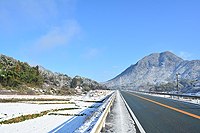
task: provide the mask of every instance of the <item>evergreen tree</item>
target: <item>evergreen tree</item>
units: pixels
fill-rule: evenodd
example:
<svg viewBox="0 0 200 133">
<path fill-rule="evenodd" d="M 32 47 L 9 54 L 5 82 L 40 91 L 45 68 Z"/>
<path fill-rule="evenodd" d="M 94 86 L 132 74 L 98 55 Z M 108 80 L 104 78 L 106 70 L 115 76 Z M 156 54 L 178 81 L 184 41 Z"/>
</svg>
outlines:
<svg viewBox="0 0 200 133">
<path fill-rule="evenodd" d="M 77 85 L 77 79 L 75 78 L 72 79 L 71 88 L 75 88 Z"/>
</svg>

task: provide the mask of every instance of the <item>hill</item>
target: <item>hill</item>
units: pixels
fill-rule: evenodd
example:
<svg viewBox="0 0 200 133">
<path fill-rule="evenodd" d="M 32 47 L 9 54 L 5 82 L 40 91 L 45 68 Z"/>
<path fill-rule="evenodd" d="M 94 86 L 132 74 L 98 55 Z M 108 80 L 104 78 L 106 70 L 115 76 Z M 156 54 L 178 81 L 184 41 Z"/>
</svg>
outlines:
<svg viewBox="0 0 200 133">
<path fill-rule="evenodd" d="M 9 90 L 13 92 L 24 92 L 24 94 L 61 94 L 66 95 L 71 94 L 75 94 L 77 89 L 81 94 L 80 90 L 84 92 L 89 90 L 92 89 L 107 89 L 107 87 L 103 85 L 102 85 L 95 81 L 90 79 L 78 76 L 72 78 L 65 74 L 60 73 L 56 72 L 54 73 L 48 70 L 41 66 L 38 66 L 32 67 L 26 62 L 21 62 L 18 60 L 14 59 L 11 57 L 3 55 L 0 55 L 0 90 Z"/>
<path fill-rule="evenodd" d="M 41 78 L 40 73 L 38 69 L 38 65 L 37 67 L 32 67 L 26 62 L 20 62 L 20 61 L 4 55 L 0 55 L 0 82 L 2 86 L 7 87 L 5 86 L 12 87 L 16 87 L 19 85 L 26 84 L 30 86 L 35 86 L 37 87 L 41 85 L 43 81 L 42 76 Z"/>
<path fill-rule="evenodd" d="M 175 88 L 177 79 L 176 74 L 179 74 L 179 85 L 180 89 L 187 89 L 184 87 L 189 87 L 200 79 L 200 60 L 191 60 L 193 61 L 184 60 L 181 58 L 168 51 L 160 53 L 154 53 L 147 56 L 140 60 L 135 64 L 132 65 L 120 74 L 118 75 L 114 78 L 102 84 L 106 85 L 110 87 L 119 86 L 121 85 L 125 87 L 126 86 L 133 89 L 146 90 L 159 90 L 167 91 L 172 90 Z"/>
</svg>

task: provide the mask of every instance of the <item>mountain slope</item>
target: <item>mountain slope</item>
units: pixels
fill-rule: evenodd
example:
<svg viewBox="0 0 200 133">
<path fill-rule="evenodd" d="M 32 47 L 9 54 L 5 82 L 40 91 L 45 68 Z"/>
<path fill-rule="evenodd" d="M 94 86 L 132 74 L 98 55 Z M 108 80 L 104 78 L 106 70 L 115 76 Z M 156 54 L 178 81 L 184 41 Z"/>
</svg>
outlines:
<svg viewBox="0 0 200 133">
<path fill-rule="evenodd" d="M 11 57 L 6 56 L 4 55 L 0 55 L 0 82 L 4 87 L 7 86 L 17 87 L 18 85 L 27 84 L 30 86 L 39 86 L 42 84 L 43 80 L 39 73 L 38 67 L 31 67 L 28 63 L 24 62 L 20 62 L 19 60 L 16 60 Z"/>
<path fill-rule="evenodd" d="M 104 84 L 111 87 L 112 86 L 116 86 L 121 84 L 130 86 L 135 87 L 148 84 L 149 85 L 165 84 L 169 83 L 173 83 L 176 79 L 176 74 L 180 74 L 180 80 L 190 80 L 199 79 L 200 77 L 200 60 L 196 60 L 190 61 L 184 60 L 179 57 L 168 51 L 160 53 L 154 53 L 147 56 L 137 62 L 136 64 L 132 65 L 120 74 L 114 78 L 108 81 L 103 83 Z"/>
<path fill-rule="evenodd" d="M 80 76 L 76 76 L 73 78 L 69 77 L 68 75 L 56 72 L 54 73 L 49 70 L 48 70 L 41 66 L 39 66 L 40 73 L 44 79 L 44 83 L 43 86 L 46 87 L 50 87 L 59 88 L 63 87 L 72 88 L 76 88 L 78 86 L 84 88 L 82 89 L 86 88 L 85 89 L 89 87 L 89 89 L 106 89 L 106 86 L 104 86 L 101 84 L 95 81 L 88 78 L 85 78 Z"/>
<path fill-rule="evenodd" d="M 80 86 L 77 88 L 80 88 L 85 91 L 89 91 L 91 89 L 107 89 L 107 87 L 93 80 L 86 78 L 78 76 L 76 76 L 73 78 L 69 77 L 68 75 L 56 72 L 54 73 L 49 70 L 48 70 L 41 66 L 32 67 L 26 62 L 21 62 L 18 60 L 14 59 L 11 57 L 3 55 L 0 55 L 0 90 L 2 89 L 6 89 L 23 92 L 29 92 L 32 94 L 36 93 L 51 94 L 73 94 L 75 91 L 75 87 Z"/>
</svg>

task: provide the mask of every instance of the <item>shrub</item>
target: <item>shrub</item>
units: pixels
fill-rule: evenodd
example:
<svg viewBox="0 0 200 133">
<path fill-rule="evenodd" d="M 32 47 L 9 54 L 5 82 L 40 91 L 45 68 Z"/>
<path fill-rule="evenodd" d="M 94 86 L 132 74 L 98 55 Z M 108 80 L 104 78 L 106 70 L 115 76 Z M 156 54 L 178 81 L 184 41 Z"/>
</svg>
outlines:
<svg viewBox="0 0 200 133">
<path fill-rule="evenodd" d="M 29 89 L 27 92 L 27 94 L 32 95 L 36 93 L 34 91 Z"/>
</svg>

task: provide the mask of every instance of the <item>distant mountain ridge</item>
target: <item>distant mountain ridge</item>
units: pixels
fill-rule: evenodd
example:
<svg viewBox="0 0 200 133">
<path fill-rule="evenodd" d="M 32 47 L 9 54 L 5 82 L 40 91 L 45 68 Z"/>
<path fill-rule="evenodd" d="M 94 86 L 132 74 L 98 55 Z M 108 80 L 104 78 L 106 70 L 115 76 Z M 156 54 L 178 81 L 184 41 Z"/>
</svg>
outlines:
<svg viewBox="0 0 200 133">
<path fill-rule="evenodd" d="M 54 73 L 49 70 L 46 69 L 42 66 L 31 66 L 26 62 L 21 62 L 18 60 L 14 59 L 11 57 L 4 55 L 0 55 L 0 90 L 9 90 L 13 91 L 26 93 L 29 92 L 29 94 L 41 93 L 46 94 L 59 94 L 65 95 L 70 94 L 74 94 L 76 90 L 74 89 L 77 88 L 83 91 L 83 92 L 96 89 L 107 89 L 107 87 L 93 80 L 86 78 L 78 76 L 76 76 L 73 78 L 69 77 L 68 75 L 56 72 Z"/>
<path fill-rule="evenodd" d="M 44 80 L 43 86 L 46 87 L 52 86 L 60 88 L 62 87 L 71 88 L 76 88 L 78 86 L 86 89 L 87 88 L 89 87 L 91 89 L 107 89 L 106 86 L 103 85 L 95 81 L 88 78 L 86 78 L 79 76 L 78 75 L 73 78 L 69 77 L 68 75 L 56 72 L 54 73 L 49 70 L 45 69 L 43 66 L 39 66 L 40 74 L 43 76 Z"/>
<path fill-rule="evenodd" d="M 108 81 L 103 83 L 104 84 L 110 87 L 120 85 L 125 85 L 133 87 L 137 87 L 143 85 L 147 85 L 145 84 L 151 85 L 166 84 L 175 82 L 176 78 L 176 74 L 179 74 L 180 80 L 199 80 L 200 78 L 200 60 L 191 60 L 193 61 L 184 60 L 181 58 L 168 51 L 160 53 L 154 53 L 147 56 L 140 60 L 135 64 L 132 65 L 125 70 L 114 78 Z"/>
</svg>

